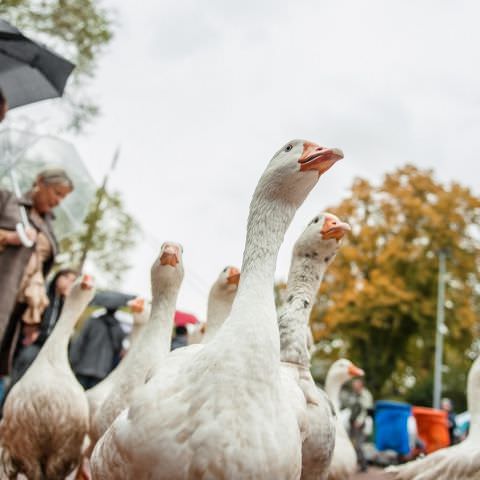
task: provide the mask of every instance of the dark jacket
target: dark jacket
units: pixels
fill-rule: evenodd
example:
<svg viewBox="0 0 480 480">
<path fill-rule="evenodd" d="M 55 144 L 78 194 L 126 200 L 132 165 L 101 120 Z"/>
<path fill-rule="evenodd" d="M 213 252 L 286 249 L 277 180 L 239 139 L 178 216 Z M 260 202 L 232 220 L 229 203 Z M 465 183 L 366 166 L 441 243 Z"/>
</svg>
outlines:
<svg viewBox="0 0 480 480">
<path fill-rule="evenodd" d="M 22 246 L 7 246 L 0 251 L 0 371 L 0 375 L 6 375 L 10 368 L 13 347 L 16 343 L 20 325 L 20 318 L 16 315 L 12 315 L 15 308 L 18 291 L 24 272 L 33 250 Z M 32 205 L 27 194 L 24 199 L 18 200 L 13 193 L 0 189 L 0 229 L 7 230 L 15 230 L 16 225 L 20 220 L 19 205 L 25 205 L 28 215 Z M 51 268 L 58 249 L 57 244 L 51 223 L 53 216 L 48 215 L 44 217 L 45 223 L 39 224 L 29 217 L 32 226 L 43 233 L 50 240 L 52 254 L 43 266 L 43 273 L 46 277 Z"/>
<path fill-rule="evenodd" d="M 94 377 L 100 379 L 104 379 L 116 365 L 119 360 L 122 348 L 122 344 L 126 334 L 121 327 L 113 312 L 108 312 L 98 317 L 93 316 L 88 319 L 79 334 L 72 342 L 70 350 L 70 360 L 74 374 Z"/>
<path fill-rule="evenodd" d="M 56 284 L 59 274 L 62 274 L 62 270 L 56 274 L 50 282 L 47 291 L 47 296 L 49 300 L 49 304 L 45 310 L 42 316 L 41 322 L 39 326 L 40 332 L 35 344 L 41 347 L 46 341 L 52 332 L 59 318 L 62 311 L 65 299 L 63 296 L 58 294 L 56 290 Z"/>
<path fill-rule="evenodd" d="M 39 336 L 33 344 L 19 348 L 15 356 L 10 374 L 10 382 L 4 397 L 3 402 L 5 401 L 6 397 L 16 382 L 18 382 L 36 358 L 42 347 L 51 333 L 59 318 L 64 304 L 64 297 L 60 295 L 56 292 L 56 282 L 61 271 L 59 271 L 52 279 L 47 290 L 47 295 L 50 303 L 44 313 L 39 327 L 40 331 Z"/>
<path fill-rule="evenodd" d="M 175 334 L 172 338 L 171 343 L 171 350 L 174 350 L 178 348 L 181 348 L 188 345 L 188 335 L 187 330 L 185 326 L 178 326 L 176 327 L 175 328 Z"/>
</svg>

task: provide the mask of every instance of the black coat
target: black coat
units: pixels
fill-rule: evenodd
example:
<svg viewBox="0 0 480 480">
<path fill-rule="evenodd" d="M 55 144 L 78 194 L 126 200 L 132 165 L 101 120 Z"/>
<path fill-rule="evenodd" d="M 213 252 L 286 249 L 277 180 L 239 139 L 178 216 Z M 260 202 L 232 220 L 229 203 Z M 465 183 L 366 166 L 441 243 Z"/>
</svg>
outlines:
<svg viewBox="0 0 480 480">
<path fill-rule="evenodd" d="M 61 271 L 56 274 L 50 282 L 47 291 L 47 296 L 49 300 L 49 304 L 43 314 L 39 328 L 40 332 L 35 344 L 41 347 L 46 341 L 52 332 L 59 318 L 62 311 L 65 299 L 64 297 L 56 292 L 56 284 L 59 274 L 63 273 Z"/>
<path fill-rule="evenodd" d="M 100 379 L 104 379 L 116 365 L 118 363 L 120 354 L 122 349 L 122 344 L 126 334 L 121 327 L 113 312 L 108 312 L 98 317 L 92 316 L 85 323 L 80 333 L 72 342 L 70 349 L 70 360 L 74 374 L 94 377 Z"/>
</svg>

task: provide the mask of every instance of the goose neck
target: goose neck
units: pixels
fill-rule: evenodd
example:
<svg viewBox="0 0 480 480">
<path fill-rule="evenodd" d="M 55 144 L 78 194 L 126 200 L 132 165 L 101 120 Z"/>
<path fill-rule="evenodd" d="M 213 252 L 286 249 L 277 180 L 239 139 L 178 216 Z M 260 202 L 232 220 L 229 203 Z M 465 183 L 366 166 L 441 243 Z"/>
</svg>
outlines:
<svg viewBox="0 0 480 480">
<path fill-rule="evenodd" d="M 327 374 L 327 377 L 325 383 L 325 390 L 334 407 L 336 413 L 338 414 L 340 409 L 340 393 L 343 383 L 337 379 L 332 377 L 333 376 Z"/>
<path fill-rule="evenodd" d="M 207 317 L 206 330 L 201 343 L 206 343 L 211 340 L 222 325 L 230 313 L 232 307 L 233 297 L 236 293 L 233 293 L 224 297 L 211 293 L 209 296 L 207 311 Z"/>
<path fill-rule="evenodd" d="M 135 343 L 140 336 L 146 324 L 144 323 L 134 323 L 132 327 L 132 330 L 130 334 L 130 340 L 131 344 Z"/>
<path fill-rule="evenodd" d="M 262 201 L 252 202 L 247 229 L 246 245 L 242 265 L 242 274 L 237 297 L 242 297 L 247 289 L 251 293 L 255 290 L 259 293 L 263 294 L 268 292 L 268 298 L 273 298 L 273 283 L 278 253 L 286 231 L 292 219 L 296 209 L 292 205 L 274 201 Z"/>
<path fill-rule="evenodd" d="M 307 344 L 309 320 L 317 292 L 326 269 L 326 264 L 322 262 L 312 262 L 310 257 L 293 257 L 288 279 L 285 304 L 282 308 L 278 319 L 281 347 L 281 361 L 297 363 L 307 367 L 310 365 L 310 355 Z"/>
<path fill-rule="evenodd" d="M 145 326 L 141 338 L 149 339 L 154 338 L 156 339 L 155 345 L 159 352 L 166 353 L 170 350 L 171 334 L 173 327 L 176 303 L 178 295 L 178 289 L 165 291 L 163 295 L 154 295 L 152 301 L 152 307 L 149 321 Z"/>
<path fill-rule="evenodd" d="M 467 399 L 468 407 L 471 417 L 471 422 L 470 433 L 476 435 L 480 438 L 480 355 L 474 362 L 471 367 L 468 375 L 467 386 Z"/>
<path fill-rule="evenodd" d="M 62 312 L 51 334 L 46 341 L 41 351 L 46 355 L 60 361 L 61 359 L 68 360 L 68 344 L 74 330 L 76 324 L 86 307 L 86 303 L 74 298 L 67 298 L 62 310 Z"/>
<path fill-rule="evenodd" d="M 245 375 L 251 375 L 252 368 L 262 363 L 262 381 L 277 372 L 280 360 L 279 353 L 279 332 L 276 318 L 273 285 L 277 256 L 286 231 L 293 217 L 297 207 L 283 202 L 266 199 L 256 191 L 251 204 L 239 287 L 232 306 L 231 314 L 210 344 L 214 343 L 217 353 L 228 347 L 232 351 L 232 342 L 225 339 L 235 338 L 233 349 L 240 354 L 245 361 L 242 367 Z"/>
</svg>

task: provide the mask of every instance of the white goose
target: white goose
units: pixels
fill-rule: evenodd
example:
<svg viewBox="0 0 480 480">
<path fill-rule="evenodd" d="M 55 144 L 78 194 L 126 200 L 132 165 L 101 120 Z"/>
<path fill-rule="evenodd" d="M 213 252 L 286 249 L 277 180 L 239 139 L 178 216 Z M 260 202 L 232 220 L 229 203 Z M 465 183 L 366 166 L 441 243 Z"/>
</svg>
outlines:
<svg viewBox="0 0 480 480">
<path fill-rule="evenodd" d="M 162 245 L 159 257 L 154 263 L 151 269 L 152 306 L 150 319 L 122 362 L 123 366 L 109 394 L 94 416 L 91 432 L 92 441 L 95 443 L 107 429 L 116 417 L 130 402 L 135 389 L 144 383 L 148 372 L 164 358 L 170 351 L 171 337 L 177 298 L 184 274 L 181 245 L 171 242 L 167 242 Z"/>
<path fill-rule="evenodd" d="M 192 329 L 188 334 L 188 346 L 208 343 L 213 337 L 230 313 L 231 309 L 237 290 L 240 277 L 240 272 L 236 267 L 226 266 L 221 272 L 211 288 L 209 293 L 207 305 L 207 321 L 192 325 Z M 180 348 L 175 351 L 177 353 L 181 352 L 182 358 L 185 354 L 189 355 L 197 350 Z"/>
<path fill-rule="evenodd" d="M 211 341 L 185 364 L 177 374 L 170 377 L 162 375 L 162 367 L 137 393 L 130 407 L 121 413 L 96 446 L 92 456 L 92 469 L 95 480 L 120 478 L 155 479 L 298 479 L 301 471 L 301 435 L 297 413 L 291 407 L 281 380 L 279 350 L 279 335 L 274 302 L 273 285 L 277 254 L 285 233 L 297 209 L 317 182 L 319 176 L 343 156 L 339 150 L 324 148 L 303 140 L 294 140 L 276 153 L 259 181 L 251 203 L 240 285 L 229 317 Z"/>
<path fill-rule="evenodd" d="M 89 405 L 90 425 L 92 425 L 94 417 L 101 405 L 107 397 L 118 378 L 120 378 L 125 367 L 125 362 L 121 361 L 117 367 L 103 380 L 94 387 L 86 391 L 86 394 Z M 133 314 L 133 322 L 132 331 L 130 335 L 130 350 L 139 336 L 149 318 L 150 309 L 145 304 L 145 299 L 138 297 L 127 303 Z"/>
<path fill-rule="evenodd" d="M 224 268 L 217 279 L 212 286 L 209 293 L 207 308 L 207 322 L 205 328 L 205 332 L 202 339 L 203 344 L 207 343 L 213 338 L 224 322 L 230 313 L 237 290 L 240 278 L 240 271 L 234 267 L 230 266 Z"/>
<path fill-rule="evenodd" d="M 12 389 L 4 405 L 4 416 L 0 425 L 0 436 L 3 450 L 2 455 L 5 471 L 14 479 L 17 473 L 22 473 L 30 480 L 62 480 L 77 466 L 80 459 L 82 442 L 88 428 L 88 403 L 83 389 L 76 379 L 69 365 L 67 350 L 69 340 L 76 322 L 93 297 L 94 291 L 91 277 L 85 275 L 74 284 L 70 294 L 66 299 L 62 313 L 53 331 L 35 360 L 22 378 Z"/>
<path fill-rule="evenodd" d="M 345 233 L 350 230 L 350 226 L 329 213 L 322 213 L 315 217 L 300 236 L 294 246 L 287 284 L 286 304 L 281 308 L 278 319 L 280 336 L 282 368 L 296 377 L 296 383 L 301 389 L 307 402 L 307 429 L 302 451 L 302 479 L 318 479 L 325 478 L 333 451 L 335 435 L 335 415 L 331 404 L 324 392 L 317 388 L 310 372 L 310 353 L 308 347 L 310 336 L 309 319 L 313 304 L 325 272 L 334 259 Z M 295 387 L 293 393 L 295 399 Z"/>
<path fill-rule="evenodd" d="M 336 426 L 335 447 L 329 473 L 329 480 L 348 480 L 357 470 L 357 455 L 339 415 L 340 409 L 340 391 L 343 385 L 354 377 L 364 375 L 364 371 L 346 359 L 339 359 L 332 364 L 327 373 L 325 384 L 325 389 L 334 406 L 337 417 Z"/>
<path fill-rule="evenodd" d="M 398 480 L 480 480 L 480 355 L 474 362 L 468 374 L 467 387 L 467 399 L 468 407 L 471 417 L 471 423 L 468 437 L 459 444 L 438 450 L 423 458 L 398 466 L 390 467 L 386 470 L 393 473 L 390 478 Z"/>
</svg>

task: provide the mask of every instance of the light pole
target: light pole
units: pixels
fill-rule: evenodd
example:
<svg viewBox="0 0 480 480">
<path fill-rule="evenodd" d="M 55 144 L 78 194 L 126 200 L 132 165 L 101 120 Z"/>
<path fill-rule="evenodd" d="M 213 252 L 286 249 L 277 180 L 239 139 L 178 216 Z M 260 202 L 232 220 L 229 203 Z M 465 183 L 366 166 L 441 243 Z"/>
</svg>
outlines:
<svg viewBox="0 0 480 480">
<path fill-rule="evenodd" d="M 437 409 L 440 408 L 440 402 L 442 390 L 442 370 L 443 348 L 443 338 L 445 331 L 444 318 L 445 294 L 446 260 L 448 252 L 447 249 L 441 249 L 438 253 L 439 262 L 438 283 L 437 311 L 436 326 L 435 353 L 434 378 L 433 407 Z"/>
</svg>

